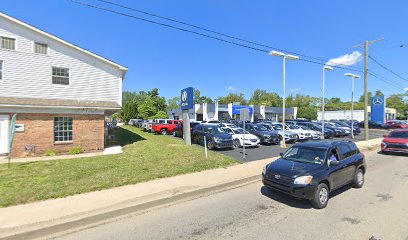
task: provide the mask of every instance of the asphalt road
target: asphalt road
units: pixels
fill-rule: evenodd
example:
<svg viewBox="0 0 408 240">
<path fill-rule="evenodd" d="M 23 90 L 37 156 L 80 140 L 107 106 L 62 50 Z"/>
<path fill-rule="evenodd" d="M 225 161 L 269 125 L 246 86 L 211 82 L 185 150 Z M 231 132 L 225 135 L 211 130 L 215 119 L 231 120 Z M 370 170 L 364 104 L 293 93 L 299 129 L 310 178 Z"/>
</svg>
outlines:
<svg viewBox="0 0 408 240">
<path fill-rule="evenodd" d="M 262 145 L 259 147 L 245 148 L 246 154 L 244 160 L 243 156 L 243 152 L 242 148 L 236 148 L 233 150 L 217 150 L 217 152 L 224 154 L 233 158 L 240 162 L 247 162 L 259 160 L 274 157 L 278 157 L 281 152 L 285 152 L 285 149 L 281 149 L 279 145 Z M 384 134 L 388 133 L 388 130 L 382 130 L 372 129 L 369 133 L 369 138 L 371 139 L 378 138 L 382 138 Z M 354 139 L 350 138 L 351 137 L 334 138 L 334 140 L 345 140 L 360 141 L 364 140 L 364 132 L 363 128 L 361 133 L 356 135 Z M 293 144 L 287 144 L 288 148 Z"/>
<path fill-rule="evenodd" d="M 332 194 L 327 208 L 322 210 L 312 209 L 307 201 L 299 201 L 277 192 L 273 192 L 263 187 L 260 181 L 241 187 L 215 194 L 142 213 L 136 213 L 120 220 L 57 238 L 61 240 L 124 239 L 243 239 L 337 239 L 378 239 L 395 239 L 408 240 L 407 218 L 408 214 L 407 200 L 408 196 L 408 156 L 386 156 L 371 152 L 366 154 L 368 166 L 365 185 L 362 189 L 344 188 Z"/>
</svg>

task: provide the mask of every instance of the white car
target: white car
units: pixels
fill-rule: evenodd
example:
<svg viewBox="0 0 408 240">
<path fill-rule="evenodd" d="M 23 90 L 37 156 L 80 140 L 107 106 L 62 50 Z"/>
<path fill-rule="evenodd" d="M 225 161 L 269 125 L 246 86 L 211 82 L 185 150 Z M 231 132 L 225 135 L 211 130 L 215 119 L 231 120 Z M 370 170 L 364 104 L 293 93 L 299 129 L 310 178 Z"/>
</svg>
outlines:
<svg viewBox="0 0 408 240">
<path fill-rule="evenodd" d="M 313 140 L 316 140 L 321 139 L 321 132 L 317 131 L 314 130 L 306 126 L 299 126 L 295 125 L 298 127 L 299 127 L 304 130 L 310 132 Z"/>
<path fill-rule="evenodd" d="M 307 140 L 312 139 L 312 135 L 311 131 L 302 129 L 301 127 L 294 125 L 286 125 L 286 129 L 297 134 L 298 138 L 298 140 Z"/>
<path fill-rule="evenodd" d="M 225 127 L 222 129 L 226 130 L 228 134 L 232 135 L 234 142 L 234 146 L 237 147 L 241 147 L 245 145 L 245 146 L 254 147 L 258 147 L 260 144 L 260 139 L 256 136 L 246 131 L 245 132 L 245 142 L 244 139 L 244 129 L 235 127 L 236 128 Z"/>
</svg>

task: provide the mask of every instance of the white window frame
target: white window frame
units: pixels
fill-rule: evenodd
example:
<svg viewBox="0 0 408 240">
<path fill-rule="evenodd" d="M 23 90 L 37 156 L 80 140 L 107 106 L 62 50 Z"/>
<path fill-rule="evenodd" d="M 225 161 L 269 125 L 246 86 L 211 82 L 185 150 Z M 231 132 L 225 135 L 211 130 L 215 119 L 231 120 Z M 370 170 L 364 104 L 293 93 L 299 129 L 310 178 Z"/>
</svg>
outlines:
<svg viewBox="0 0 408 240">
<path fill-rule="evenodd" d="M 3 34 L 4 35 L 0 35 L 0 48 L 1 50 L 12 51 L 18 51 L 18 38 L 16 36 Z M 15 49 L 7 49 L 2 47 L 1 38 L 4 38 L 2 37 L 7 38 L 11 38 L 15 40 Z"/>
<path fill-rule="evenodd" d="M 53 132 L 53 139 L 55 144 L 66 143 L 72 143 L 74 138 L 74 121 L 73 117 L 62 116 L 58 116 L 56 117 L 55 116 L 53 122 L 54 120 L 53 127 L 54 127 Z M 56 124 L 56 118 L 62 118 L 64 119 L 62 120 L 66 119 L 64 118 L 71 119 L 71 130 L 66 129 L 65 130 L 63 126 L 63 128 L 62 130 L 58 130 L 54 129 L 56 128 L 55 122 Z M 71 132 L 71 138 L 73 139 L 68 140 L 56 141 L 56 132 L 62 133 L 66 132 L 67 133 Z M 59 134 L 58 136 L 60 136 Z M 64 124 L 64 121 L 63 122 Z"/>
<path fill-rule="evenodd" d="M 71 68 L 67 67 L 52 66 L 51 69 L 51 85 L 55 86 L 70 86 L 71 84 L 71 77 L 72 71 L 71 73 Z M 54 78 L 53 72 L 53 68 L 69 69 L 68 70 L 68 83 L 67 85 L 65 84 L 59 84 L 53 83 L 53 76 Z M 57 77 L 62 77 L 60 76 L 54 76 Z"/>
<path fill-rule="evenodd" d="M 34 41 L 32 43 L 32 51 L 34 54 L 43 55 L 41 56 L 49 55 L 49 45 L 46 43 Z M 41 53 L 37 53 L 35 50 L 36 43 L 37 44 L 43 44 L 47 46 L 46 48 L 46 52 L 45 54 Z"/>
</svg>

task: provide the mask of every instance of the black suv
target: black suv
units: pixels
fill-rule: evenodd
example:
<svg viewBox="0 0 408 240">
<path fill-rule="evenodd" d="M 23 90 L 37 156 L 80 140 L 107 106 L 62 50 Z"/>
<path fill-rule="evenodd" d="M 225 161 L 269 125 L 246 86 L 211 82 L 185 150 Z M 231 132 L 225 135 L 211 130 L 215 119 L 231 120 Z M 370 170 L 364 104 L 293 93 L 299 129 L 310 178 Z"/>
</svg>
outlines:
<svg viewBox="0 0 408 240">
<path fill-rule="evenodd" d="M 364 156 L 353 142 L 349 141 L 321 141 L 319 142 L 309 142 L 296 144 L 287 150 L 285 154 L 281 154 L 281 158 L 265 166 L 262 173 L 263 184 L 268 188 L 288 194 L 297 198 L 310 200 L 312 205 L 318 209 L 325 208 L 328 202 L 330 192 L 351 183 L 353 187 L 360 188 L 364 185 L 364 175 L 366 171 L 366 166 Z"/>
<path fill-rule="evenodd" d="M 211 150 L 213 150 L 219 148 L 234 148 L 232 136 L 226 132 L 226 131 L 215 124 L 200 124 L 195 127 L 193 131 L 192 138 L 193 143 L 195 143 L 204 146 L 204 136 L 206 137 L 207 147 Z"/>
<path fill-rule="evenodd" d="M 245 124 L 245 129 L 252 134 L 256 136 L 260 139 L 260 143 L 265 144 L 278 144 L 280 143 L 280 139 L 278 134 L 276 131 L 268 129 L 264 126 L 261 124 L 257 124 L 247 123 L 249 124 Z M 241 124 L 240 127 L 243 127 L 243 124 Z"/>
</svg>

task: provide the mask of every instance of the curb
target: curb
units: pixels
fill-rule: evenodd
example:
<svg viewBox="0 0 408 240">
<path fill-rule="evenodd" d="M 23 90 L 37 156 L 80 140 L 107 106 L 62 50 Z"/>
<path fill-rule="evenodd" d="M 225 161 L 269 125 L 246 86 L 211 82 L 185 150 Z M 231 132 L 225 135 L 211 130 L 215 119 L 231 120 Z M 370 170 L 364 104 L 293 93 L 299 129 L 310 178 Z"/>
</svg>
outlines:
<svg viewBox="0 0 408 240">
<path fill-rule="evenodd" d="M 204 195 L 211 195 L 215 193 L 224 191 L 246 185 L 260 180 L 262 175 L 258 174 L 257 175 L 236 180 L 197 190 L 149 202 L 114 210 L 109 212 L 102 213 L 87 217 L 78 220 L 40 228 L 26 232 L 14 234 L 0 238 L 0 240 L 17 240 L 38 239 L 42 239 L 45 237 L 54 237 L 61 236 L 66 234 L 100 225 L 105 223 L 114 221 L 121 217 L 127 216 L 127 215 L 155 208 L 174 204 L 181 201 L 186 201 L 201 197 Z"/>
</svg>

